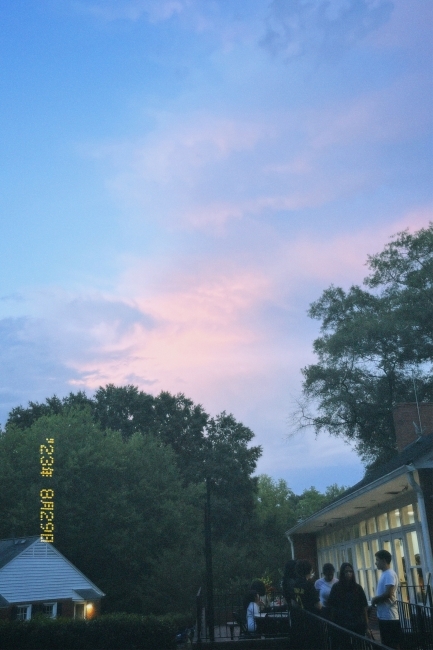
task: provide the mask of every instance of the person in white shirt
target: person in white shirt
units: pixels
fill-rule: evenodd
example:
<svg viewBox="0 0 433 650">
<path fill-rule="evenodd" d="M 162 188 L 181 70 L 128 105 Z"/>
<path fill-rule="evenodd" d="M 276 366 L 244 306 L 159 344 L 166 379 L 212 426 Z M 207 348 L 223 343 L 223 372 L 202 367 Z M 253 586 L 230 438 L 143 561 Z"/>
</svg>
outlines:
<svg viewBox="0 0 433 650">
<path fill-rule="evenodd" d="M 396 598 L 396 593 L 398 585 L 398 576 L 391 568 L 392 555 L 387 551 L 383 549 L 374 554 L 376 558 L 375 562 L 377 569 L 382 571 L 376 590 L 376 596 L 372 599 L 371 604 L 377 607 L 377 614 L 382 644 L 389 646 L 389 647 L 399 649 L 401 640 L 401 629 Z"/>
<path fill-rule="evenodd" d="M 256 632 L 256 622 L 255 617 L 260 615 L 260 597 L 258 593 L 251 591 L 250 594 L 250 601 L 247 608 L 246 612 L 247 628 L 248 632 Z"/>
<path fill-rule="evenodd" d="M 324 563 L 322 570 L 323 578 L 319 578 L 315 583 L 315 588 L 319 593 L 320 601 L 323 608 L 327 608 L 327 601 L 329 597 L 331 589 L 334 584 L 338 582 L 338 580 L 335 576 L 335 570 L 334 566 L 330 563 Z M 322 616 L 324 613 L 322 611 Z"/>
</svg>

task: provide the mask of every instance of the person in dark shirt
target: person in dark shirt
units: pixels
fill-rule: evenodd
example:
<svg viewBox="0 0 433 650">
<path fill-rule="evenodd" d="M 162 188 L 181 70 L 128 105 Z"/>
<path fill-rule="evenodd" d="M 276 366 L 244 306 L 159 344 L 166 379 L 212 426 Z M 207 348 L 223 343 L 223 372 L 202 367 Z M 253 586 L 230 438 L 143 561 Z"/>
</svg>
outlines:
<svg viewBox="0 0 433 650">
<path fill-rule="evenodd" d="M 328 599 L 327 606 L 331 608 L 331 618 L 335 623 L 360 635 L 365 635 L 368 625 L 368 605 L 365 593 L 363 589 L 356 581 L 353 566 L 349 563 L 342 563 L 339 574 L 339 581 L 333 585 Z"/>
<path fill-rule="evenodd" d="M 312 566 L 308 560 L 297 560 L 295 571 L 296 577 L 293 587 L 293 591 L 296 603 L 302 608 L 313 613 L 318 613 L 321 608 L 320 598 L 311 580 Z"/>
<path fill-rule="evenodd" d="M 317 632 L 311 622 L 308 612 L 318 614 L 321 608 L 320 598 L 314 584 L 311 580 L 312 574 L 312 564 L 307 560 L 297 560 L 295 570 L 295 578 L 293 586 L 293 591 L 292 606 L 290 610 L 291 626 L 291 647 L 298 649 L 309 650 L 320 647 L 320 640 L 316 638 Z"/>
<path fill-rule="evenodd" d="M 295 582 L 296 576 L 295 572 L 296 564 L 296 560 L 289 560 L 286 564 L 284 571 L 283 579 L 282 584 L 282 589 L 284 597 L 287 603 L 288 607 L 291 607 L 292 603 L 295 599 L 293 589 Z"/>
</svg>

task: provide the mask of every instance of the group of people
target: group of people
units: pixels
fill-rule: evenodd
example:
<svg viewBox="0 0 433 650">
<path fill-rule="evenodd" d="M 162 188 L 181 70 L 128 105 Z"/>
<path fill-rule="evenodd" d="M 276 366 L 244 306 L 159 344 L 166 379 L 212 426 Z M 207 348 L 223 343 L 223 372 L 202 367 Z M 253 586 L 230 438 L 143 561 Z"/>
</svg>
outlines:
<svg viewBox="0 0 433 650">
<path fill-rule="evenodd" d="M 357 583 L 353 566 L 346 561 L 341 565 L 338 580 L 335 576 L 335 567 L 329 563 L 323 565 L 323 577 L 313 582 L 312 564 L 307 560 L 291 561 L 287 563 L 283 580 L 283 593 L 290 608 L 301 608 L 324 617 L 342 627 L 361 635 L 366 635 L 369 629 L 368 614 L 368 602 L 362 586 Z M 376 566 L 382 573 L 377 586 L 376 594 L 370 604 L 376 607 L 382 644 L 399 649 L 401 632 L 396 597 L 398 578 L 396 574 L 391 568 L 392 556 L 387 550 L 380 550 L 375 554 Z"/>
</svg>

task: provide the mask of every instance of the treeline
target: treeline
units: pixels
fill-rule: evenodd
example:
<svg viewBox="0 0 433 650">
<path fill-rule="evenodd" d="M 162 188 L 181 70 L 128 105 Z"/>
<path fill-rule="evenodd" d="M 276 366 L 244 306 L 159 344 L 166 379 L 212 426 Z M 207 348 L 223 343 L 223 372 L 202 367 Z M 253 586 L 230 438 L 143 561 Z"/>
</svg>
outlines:
<svg viewBox="0 0 433 650">
<path fill-rule="evenodd" d="M 119 387 L 109 385 L 98 390 L 92 399 L 80 392 L 61 399 L 55 397 L 12 410 L 0 439 L 0 538 L 39 534 L 39 491 L 45 484 L 40 474 L 39 448 L 46 438 L 55 438 L 54 473 L 50 481 L 55 492 L 55 546 L 107 594 L 104 610 L 159 614 L 185 610 L 191 607 L 195 592 L 204 579 L 203 518 L 206 479 L 210 481 L 212 500 L 212 527 L 215 587 L 222 589 L 267 574 L 276 582 L 290 552 L 284 532 L 300 518 L 306 517 L 338 494 L 340 489 L 333 485 L 324 496 L 313 488 L 296 496 L 283 480 L 273 481 L 267 476 L 253 477 L 262 448 L 251 445 L 254 433 L 225 412 L 213 418 L 182 394 L 174 396 L 165 392 L 154 398 L 133 386 Z"/>
</svg>

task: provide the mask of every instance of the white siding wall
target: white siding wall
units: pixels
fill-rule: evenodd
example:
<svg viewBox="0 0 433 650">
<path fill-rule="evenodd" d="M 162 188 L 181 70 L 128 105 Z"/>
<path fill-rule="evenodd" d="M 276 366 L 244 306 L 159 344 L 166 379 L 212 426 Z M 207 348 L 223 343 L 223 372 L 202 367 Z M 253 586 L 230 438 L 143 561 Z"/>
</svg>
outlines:
<svg viewBox="0 0 433 650">
<path fill-rule="evenodd" d="M 10 603 L 29 602 L 39 600 L 56 600 L 77 597 L 73 590 L 95 588 L 93 584 L 87 579 L 53 548 L 51 544 L 38 540 L 18 556 L 0 570 L 0 592 Z"/>
</svg>

